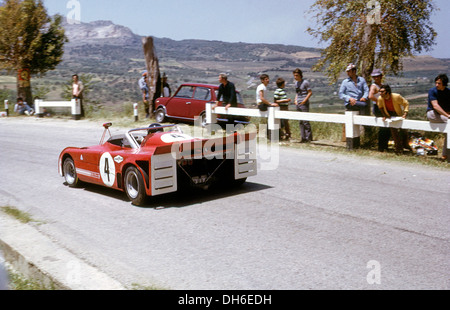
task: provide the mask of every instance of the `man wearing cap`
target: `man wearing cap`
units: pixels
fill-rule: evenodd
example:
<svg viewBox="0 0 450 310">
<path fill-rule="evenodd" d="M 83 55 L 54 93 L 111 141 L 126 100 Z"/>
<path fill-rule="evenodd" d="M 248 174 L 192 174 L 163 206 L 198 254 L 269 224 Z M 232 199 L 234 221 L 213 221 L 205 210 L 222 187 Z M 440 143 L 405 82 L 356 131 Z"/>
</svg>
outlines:
<svg viewBox="0 0 450 310">
<path fill-rule="evenodd" d="M 142 100 L 145 106 L 146 118 L 149 118 L 150 116 L 149 107 L 150 109 L 149 102 L 149 93 L 148 80 L 148 73 L 147 71 L 143 71 L 142 74 L 142 76 L 139 81 L 139 87 L 141 91 L 142 95 Z"/>
<path fill-rule="evenodd" d="M 168 78 L 167 77 L 166 73 L 163 73 L 162 80 L 162 94 L 160 94 L 164 97 L 171 97 L 171 90 L 170 86 L 167 81 Z"/>
<path fill-rule="evenodd" d="M 345 101 L 345 106 L 347 111 L 359 111 L 361 115 L 370 115 L 370 109 L 368 104 L 369 90 L 366 80 L 362 77 L 357 76 L 356 71 L 356 66 L 350 63 L 346 70 L 348 78 L 343 81 L 340 88 L 339 95 L 340 98 Z"/>
</svg>

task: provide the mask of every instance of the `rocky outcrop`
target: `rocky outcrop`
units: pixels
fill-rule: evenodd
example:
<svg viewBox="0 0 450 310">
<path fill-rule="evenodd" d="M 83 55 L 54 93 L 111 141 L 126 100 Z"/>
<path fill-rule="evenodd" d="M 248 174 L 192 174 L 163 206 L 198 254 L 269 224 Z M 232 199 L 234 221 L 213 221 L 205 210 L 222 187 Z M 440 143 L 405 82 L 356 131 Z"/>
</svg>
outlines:
<svg viewBox="0 0 450 310">
<path fill-rule="evenodd" d="M 119 45 L 140 43 L 141 37 L 135 34 L 127 27 L 115 24 L 110 21 L 95 21 L 88 23 L 69 23 L 65 22 L 63 25 L 70 44 L 79 44 L 100 43 L 115 44 Z"/>
</svg>

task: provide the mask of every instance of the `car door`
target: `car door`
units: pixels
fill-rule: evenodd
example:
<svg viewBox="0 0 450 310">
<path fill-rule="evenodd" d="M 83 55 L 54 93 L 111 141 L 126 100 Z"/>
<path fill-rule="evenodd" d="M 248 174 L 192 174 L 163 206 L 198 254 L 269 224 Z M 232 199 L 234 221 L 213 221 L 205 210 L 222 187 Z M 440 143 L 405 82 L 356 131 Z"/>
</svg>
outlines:
<svg viewBox="0 0 450 310">
<path fill-rule="evenodd" d="M 195 88 L 194 86 L 185 85 L 180 87 L 176 94 L 174 95 L 166 106 L 167 111 L 167 115 L 171 117 L 184 118 L 189 118 L 190 112 L 190 106 L 192 105 Z"/>
<path fill-rule="evenodd" d="M 190 106 L 189 113 L 189 117 L 193 119 L 198 116 L 202 114 L 205 111 L 206 107 L 206 103 L 211 102 L 212 98 L 211 88 L 206 87 L 196 86 L 194 96 Z"/>
</svg>

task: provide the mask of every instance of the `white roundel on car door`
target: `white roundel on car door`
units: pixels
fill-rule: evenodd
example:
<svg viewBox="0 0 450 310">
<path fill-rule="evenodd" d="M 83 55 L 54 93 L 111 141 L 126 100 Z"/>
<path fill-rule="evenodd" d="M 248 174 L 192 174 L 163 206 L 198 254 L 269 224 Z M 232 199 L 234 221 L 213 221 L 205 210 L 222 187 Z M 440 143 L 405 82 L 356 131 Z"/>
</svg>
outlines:
<svg viewBox="0 0 450 310">
<path fill-rule="evenodd" d="M 101 177 L 103 182 L 106 186 L 111 187 L 114 185 L 115 181 L 115 174 L 116 174 L 114 161 L 110 153 L 104 153 L 101 157 L 99 165 Z"/>
<path fill-rule="evenodd" d="M 161 140 L 165 143 L 172 143 L 176 142 L 185 141 L 193 139 L 192 137 L 185 134 L 177 133 L 168 133 L 161 136 Z"/>
</svg>

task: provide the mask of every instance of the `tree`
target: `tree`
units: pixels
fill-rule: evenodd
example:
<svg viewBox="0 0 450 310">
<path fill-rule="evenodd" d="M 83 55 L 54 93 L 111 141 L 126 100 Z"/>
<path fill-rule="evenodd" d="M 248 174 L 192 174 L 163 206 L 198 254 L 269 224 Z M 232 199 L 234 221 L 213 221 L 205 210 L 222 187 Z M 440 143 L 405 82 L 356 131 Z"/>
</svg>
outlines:
<svg viewBox="0 0 450 310">
<path fill-rule="evenodd" d="M 330 44 L 323 50 L 321 60 L 312 68 L 317 71 L 325 70 L 332 84 L 337 82 L 339 76 L 349 63 L 354 63 L 365 78 L 370 81 L 370 75 L 374 67 L 380 68 L 387 74 L 391 73 L 397 75 L 403 70 L 402 59 L 424 51 L 429 51 L 435 43 L 436 33 L 431 25 L 430 17 L 435 8 L 431 0 L 317 0 L 311 8 L 310 12 L 313 13 L 318 25 L 318 29 L 308 28 L 308 32 L 324 43 Z"/>
<path fill-rule="evenodd" d="M 64 29 L 61 25 L 62 21 L 62 17 L 57 15 L 52 18 L 48 16 L 45 8 L 41 0 L 6 0 L 0 2 L 0 69 L 6 69 L 11 73 L 15 73 L 17 77 L 17 92 L 19 97 L 23 97 L 28 103 L 32 103 L 32 94 L 30 81 L 32 76 L 36 75 L 40 76 L 53 69 L 62 61 L 64 44 L 68 41 L 65 35 Z"/>
</svg>

